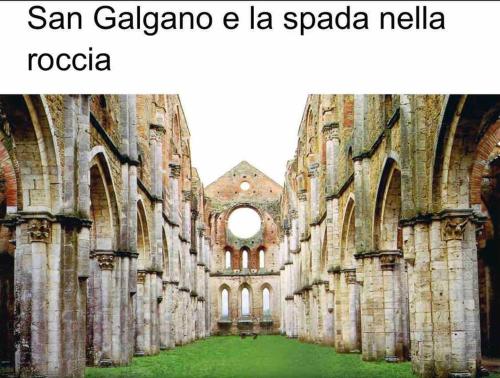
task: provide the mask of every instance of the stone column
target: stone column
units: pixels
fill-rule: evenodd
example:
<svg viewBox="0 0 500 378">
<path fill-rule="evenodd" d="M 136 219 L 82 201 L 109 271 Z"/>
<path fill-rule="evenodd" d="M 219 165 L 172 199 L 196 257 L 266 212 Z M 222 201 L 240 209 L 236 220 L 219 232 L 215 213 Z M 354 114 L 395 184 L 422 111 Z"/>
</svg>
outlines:
<svg viewBox="0 0 500 378">
<path fill-rule="evenodd" d="M 358 283 L 356 277 L 356 270 L 352 270 L 345 273 L 346 275 L 346 281 L 348 292 L 348 300 L 349 328 L 348 343 L 350 352 L 359 351 L 360 347 L 359 332 L 359 325 L 360 321 L 359 316 L 359 302 Z"/>
<path fill-rule="evenodd" d="M 101 283 L 101 306 L 100 310 L 102 315 L 101 330 L 102 328 L 102 336 L 101 355 L 99 361 L 99 366 L 112 366 L 112 360 L 111 358 L 112 354 L 112 297 L 113 291 L 112 272 L 114 265 L 114 255 L 109 253 L 101 253 L 96 250 L 95 255 L 100 269 Z"/>
<path fill-rule="evenodd" d="M 48 219 L 41 218 L 28 220 L 28 229 L 29 241 L 31 244 L 31 256 L 32 260 L 31 271 L 31 328 L 31 357 L 33 369 L 40 374 L 48 374 L 48 325 L 47 302 L 50 300 L 47 297 L 47 253 L 48 245 L 51 240 L 51 224 Z"/>
<path fill-rule="evenodd" d="M 55 239 L 61 242 L 59 251 L 51 248 L 49 259 L 49 297 L 56 299 L 49 302 L 49 313 L 53 315 L 49 320 L 49 339 L 48 343 L 49 353 L 49 370 L 51 374 L 63 375 L 85 370 L 85 362 L 87 282 L 90 272 L 90 233 L 89 210 L 90 206 L 89 169 L 90 138 L 89 127 L 90 123 L 89 96 L 83 95 L 65 95 L 64 100 L 64 133 L 63 200 L 61 211 L 56 215 L 61 227 L 56 227 L 60 236 L 54 234 Z M 60 321 L 64 313 L 64 322 Z M 75 327 L 79 330 L 75 336 Z"/>
<path fill-rule="evenodd" d="M 396 354 L 396 349 L 397 313 L 397 307 L 399 307 L 395 295 L 395 273 L 394 271 L 396 263 L 396 257 L 392 254 L 387 254 L 385 255 L 381 255 L 380 262 L 383 277 L 384 295 L 384 312 L 385 320 L 384 318 L 385 327 L 384 325 L 385 335 L 385 360 L 388 362 L 394 362 L 398 361 L 398 357 Z"/>
<path fill-rule="evenodd" d="M 338 132 L 339 125 L 336 121 L 332 123 L 325 123 L 322 130 L 326 141 L 325 145 L 326 151 L 326 189 L 327 193 L 331 193 L 337 185 L 338 181 L 338 157 L 340 141 L 339 139 Z"/>
<path fill-rule="evenodd" d="M 160 336 L 160 350 L 164 350 L 168 349 L 168 312 L 169 310 L 167 306 L 168 290 L 168 280 L 162 280 L 162 299 L 160 305 L 160 316 L 159 320 Z"/>
<path fill-rule="evenodd" d="M 151 338 L 152 334 L 151 325 L 151 275 L 149 272 L 145 272 L 144 276 L 143 291 L 143 324 L 144 354 L 149 355 L 151 354 Z"/>
<path fill-rule="evenodd" d="M 471 249 L 466 240 L 465 235 L 469 222 L 469 217 L 452 213 L 446 214 L 441 226 L 442 234 L 442 239 L 445 245 L 448 263 L 448 277 L 450 316 L 451 350 L 450 376 L 461 376 L 465 373 L 471 374 L 475 371 L 477 363 L 477 346 L 473 341 L 476 336 L 477 325 L 478 301 L 474 297 L 475 285 L 477 278 L 477 262 L 475 246 Z M 472 239 L 475 239 L 475 231 L 472 229 Z M 468 264 L 468 261 L 473 261 L 473 264 Z M 470 224 L 471 229 L 475 228 Z"/>
<path fill-rule="evenodd" d="M 320 201 L 319 184 L 318 180 L 319 172 L 319 163 L 313 163 L 308 168 L 308 175 L 310 179 L 310 223 L 305 225 L 310 229 L 310 239 L 308 243 L 311 255 L 311 280 L 312 288 L 308 293 L 309 319 L 309 323 L 305 326 L 311 341 L 320 342 L 322 337 L 323 317 L 324 306 L 322 306 L 321 293 L 321 289 L 320 285 L 322 285 L 320 265 L 321 244 L 320 225 L 320 215 L 319 211 Z"/>
<path fill-rule="evenodd" d="M 179 283 L 180 278 L 179 263 L 180 259 L 179 232 L 180 215 L 179 210 L 179 180 L 181 169 L 180 165 L 176 163 L 172 163 L 169 165 L 170 171 L 170 177 L 171 209 L 172 233 L 172 247 L 169 256 L 171 262 L 170 267 L 170 276 L 173 281 Z"/>
<path fill-rule="evenodd" d="M 137 282 L 136 305 L 136 309 L 135 334 L 136 332 L 135 341 L 135 356 L 141 356 L 145 355 L 144 315 L 144 298 L 145 294 L 144 290 L 146 273 L 145 271 L 137 271 L 137 277 L 136 282 Z"/>
<path fill-rule="evenodd" d="M 120 307 L 118 310 L 117 322 L 120 324 L 118 336 L 119 353 L 119 357 L 117 361 L 120 365 L 126 365 L 130 360 L 130 354 L 129 350 L 134 347 L 134 343 L 130 344 L 130 340 L 133 327 L 131 324 L 132 315 L 130 303 L 131 300 L 129 283 L 130 279 L 130 263 L 131 259 L 130 254 L 126 254 L 120 258 L 120 280 L 121 284 L 120 295 Z"/>
<path fill-rule="evenodd" d="M 128 224 L 128 249 L 131 255 L 129 278 L 130 287 L 130 291 L 133 295 L 136 291 L 137 277 L 138 277 L 137 270 L 137 190 L 137 170 L 138 162 L 137 139 L 136 116 L 136 96 L 127 96 L 128 108 L 128 132 L 129 159 L 128 182 L 128 207 L 128 217 L 126 221 Z"/>
</svg>

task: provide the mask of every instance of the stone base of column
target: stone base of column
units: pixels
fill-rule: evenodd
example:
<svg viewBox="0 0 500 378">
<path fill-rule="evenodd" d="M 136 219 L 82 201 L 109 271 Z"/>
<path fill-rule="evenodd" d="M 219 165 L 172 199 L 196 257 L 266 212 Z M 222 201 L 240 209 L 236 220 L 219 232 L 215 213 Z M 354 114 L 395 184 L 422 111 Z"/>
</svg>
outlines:
<svg viewBox="0 0 500 378">
<path fill-rule="evenodd" d="M 98 366 L 101 367 L 112 367 L 113 365 L 113 363 L 111 359 L 105 358 L 107 359 L 101 359 L 99 362 Z"/>
<path fill-rule="evenodd" d="M 395 363 L 399 361 L 399 358 L 396 356 L 387 356 L 384 358 L 386 362 L 391 363 Z"/>
<path fill-rule="evenodd" d="M 143 351 L 135 351 L 134 353 L 134 357 L 141 357 L 145 355 L 145 352 Z"/>
<path fill-rule="evenodd" d="M 469 372 L 450 372 L 448 376 L 451 378 L 468 378 L 472 377 L 471 373 Z"/>
</svg>

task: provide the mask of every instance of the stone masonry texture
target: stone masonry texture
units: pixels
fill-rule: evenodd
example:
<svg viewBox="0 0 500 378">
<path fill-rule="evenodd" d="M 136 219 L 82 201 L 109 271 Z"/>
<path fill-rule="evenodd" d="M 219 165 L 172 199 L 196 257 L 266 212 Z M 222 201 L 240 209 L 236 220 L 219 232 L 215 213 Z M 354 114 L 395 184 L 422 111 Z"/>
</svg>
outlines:
<svg viewBox="0 0 500 378">
<path fill-rule="evenodd" d="M 85 366 L 117 366 L 129 364 L 134 356 L 151 355 L 215 334 L 276 334 L 333 347 L 340 353 L 359 353 L 364 361 L 411 362 L 414 373 L 423 377 L 476 377 L 484 373 L 483 358 L 500 358 L 500 108 L 500 95 L 309 95 L 299 129 L 296 153 L 287 163 L 283 184 L 278 184 L 244 160 L 205 188 L 191 162 L 190 134 L 178 95 L 1 95 L 0 104 L 0 368 L 20 377 L 83 377 Z M 259 218 L 258 230 L 251 237 L 235 235 L 229 227 L 231 216 L 241 209 L 253 210 Z"/>
</svg>

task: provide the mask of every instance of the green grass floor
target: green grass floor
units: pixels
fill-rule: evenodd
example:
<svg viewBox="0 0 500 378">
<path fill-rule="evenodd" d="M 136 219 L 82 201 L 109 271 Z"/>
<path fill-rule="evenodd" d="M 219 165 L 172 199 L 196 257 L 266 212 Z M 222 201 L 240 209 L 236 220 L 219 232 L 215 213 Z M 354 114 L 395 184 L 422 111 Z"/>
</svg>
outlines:
<svg viewBox="0 0 500 378">
<path fill-rule="evenodd" d="M 130 366 L 115 368 L 87 368 L 85 377 L 193 377 L 297 377 L 354 377 L 358 378 L 367 377 L 413 377 L 410 363 L 363 362 L 358 354 L 338 354 L 330 347 L 303 343 L 280 336 L 260 336 L 256 339 L 248 338 L 242 339 L 236 336 L 213 337 L 171 350 L 162 352 L 155 356 L 134 358 Z"/>
</svg>

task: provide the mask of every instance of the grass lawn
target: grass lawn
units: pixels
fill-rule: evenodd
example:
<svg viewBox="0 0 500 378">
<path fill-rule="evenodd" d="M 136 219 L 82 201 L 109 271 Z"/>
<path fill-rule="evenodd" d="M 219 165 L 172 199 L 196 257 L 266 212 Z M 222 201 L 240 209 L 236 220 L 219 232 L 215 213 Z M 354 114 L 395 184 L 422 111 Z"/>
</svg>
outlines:
<svg viewBox="0 0 500 378">
<path fill-rule="evenodd" d="M 259 336 L 255 341 L 251 338 L 242 339 L 237 336 L 228 336 L 224 337 L 213 337 L 149 357 L 134 358 L 130 366 L 115 368 L 86 368 L 86 377 L 218 377 L 322 377 L 359 377 L 413 377 L 410 363 L 363 362 L 358 354 L 338 354 L 330 347 L 302 343 L 280 336 Z"/>
</svg>

